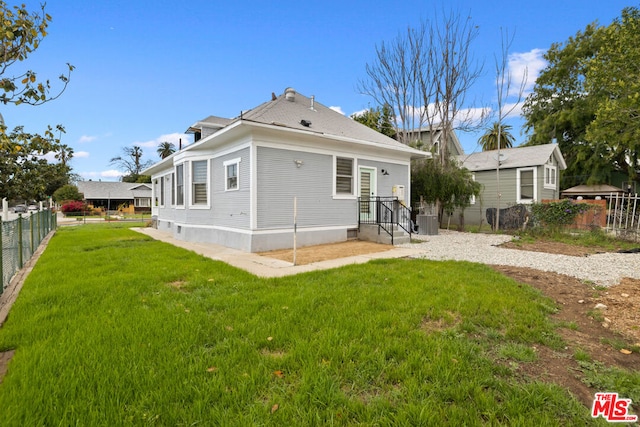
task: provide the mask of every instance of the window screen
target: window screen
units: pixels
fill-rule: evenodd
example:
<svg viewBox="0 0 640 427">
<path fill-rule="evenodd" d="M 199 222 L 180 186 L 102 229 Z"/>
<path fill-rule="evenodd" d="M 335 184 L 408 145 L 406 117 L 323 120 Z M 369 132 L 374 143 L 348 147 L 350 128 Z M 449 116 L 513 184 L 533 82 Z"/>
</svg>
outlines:
<svg viewBox="0 0 640 427">
<path fill-rule="evenodd" d="M 192 199 L 194 204 L 207 204 L 207 160 L 197 161 L 192 162 L 192 177 L 193 195 Z"/>
<path fill-rule="evenodd" d="M 343 158 L 336 158 L 336 194 L 353 194 L 353 159 Z"/>
</svg>

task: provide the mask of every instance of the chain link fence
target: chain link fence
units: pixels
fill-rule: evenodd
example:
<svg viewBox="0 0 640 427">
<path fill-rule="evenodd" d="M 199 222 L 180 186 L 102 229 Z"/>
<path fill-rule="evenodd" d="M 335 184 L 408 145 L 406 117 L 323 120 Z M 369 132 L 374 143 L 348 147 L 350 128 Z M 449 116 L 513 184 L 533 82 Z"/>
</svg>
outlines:
<svg viewBox="0 0 640 427">
<path fill-rule="evenodd" d="M 16 219 L 8 221 L 0 221 L 1 242 L 0 249 L 0 276 L 2 279 L 2 285 L 0 288 L 0 295 L 8 285 L 13 277 L 33 255 L 40 244 L 50 231 L 56 228 L 56 215 L 47 209 L 42 211 L 23 216 L 21 215 Z"/>
</svg>

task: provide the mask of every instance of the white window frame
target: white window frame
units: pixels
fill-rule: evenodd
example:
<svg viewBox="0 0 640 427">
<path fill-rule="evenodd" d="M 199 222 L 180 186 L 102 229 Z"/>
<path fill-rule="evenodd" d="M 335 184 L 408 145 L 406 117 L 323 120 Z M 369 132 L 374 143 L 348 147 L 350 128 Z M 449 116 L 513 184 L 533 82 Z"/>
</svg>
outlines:
<svg viewBox="0 0 640 427">
<path fill-rule="evenodd" d="M 527 167 L 525 168 L 520 168 L 516 170 L 516 194 L 517 192 L 516 202 L 520 204 L 530 204 L 536 201 L 537 189 L 537 167 Z M 533 199 L 522 199 L 521 188 L 521 172 L 533 171 Z"/>
<path fill-rule="evenodd" d="M 544 172 L 544 188 L 549 189 L 556 190 L 557 188 L 558 177 L 557 176 L 557 170 L 556 166 L 550 165 L 545 165 Z"/>
<path fill-rule="evenodd" d="M 176 175 L 174 170 L 170 175 L 169 174 L 167 179 L 170 180 L 171 196 L 171 201 L 170 199 L 171 206 L 175 206 L 176 202 L 176 194 L 175 181 L 175 177 Z"/>
<path fill-rule="evenodd" d="M 188 163 L 190 163 L 189 186 L 190 190 L 189 205 L 190 208 L 208 208 L 210 205 L 210 196 L 209 192 L 210 188 L 210 163 L 208 159 L 194 159 Z M 206 171 L 206 176 L 203 182 L 194 182 L 194 165 L 197 163 L 204 163 Z M 196 203 L 195 200 L 196 193 L 195 188 L 195 184 L 205 185 L 205 192 L 206 198 L 205 202 L 200 202 Z"/>
<path fill-rule="evenodd" d="M 154 208 L 155 207 L 159 207 L 160 205 L 160 187 L 159 182 L 161 182 L 162 178 L 161 176 L 160 178 L 156 178 L 153 183 Z"/>
<path fill-rule="evenodd" d="M 356 198 L 355 192 L 357 191 L 356 186 L 357 181 L 356 178 L 356 170 L 358 170 L 356 166 L 356 159 L 352 157 L 342 156 L 333 156 L 333 194 L 334 198 L 347 198 L 349 199 Z M 337 192 L 338 179 L 338 175 L 337 170 L 338 159 L 350 160 L 352 165 L 350 178 L 351 180 L 351 192 Z M 339 177 L 347 177 L 346 175 L 342 175 Z"/>
<path fill-rule="evenodd" d="M 225 178 L 224 180 L 225 186 L 225 191 L 238 191 L 240 187 L 240 168 L 241 158 L 237 158 L 229 160 L 223 162 Z M 229 179 L 234 177 L 229 177 L 229 167 L 235 165 L 235 173 L 236 173 L 235 177 L 236 181 L 235 182 L 235 187 L 231 187 L 229 184 Z"/>
<path fill-rule="evenodd" d="M 134 200 L 134 206 L 136 207 L 140 207 L 149 208 L 151 203 L 150 198 L 146 197 L 135 197 Z"/>
<path fill-rule="evenodd" d="M 176 165 L 175 171 L 176 177 L 174 184 L 176 191 L 176 206 L 183 207 L 184 209 L 185 203 L 185 190 L 184 192 L 185 186 L 185 162 L 180 164 Z M 178 169 L 180 168 L 182 172 L 182 181 L 179 186 L 179 178 Z M 179 187 L 183 191 L 179 192 Z M 183 200 L 180 200 L 180 196 L 181 198 Z"/>
<path fill-rule="evenodd" d="M 470 197 L 469 204 L 471 205 L 475 205 L 476 201 L 476 197 L 475 195 L 471 195 Z M 475 173 L 471 173 L 472 181 L 476 182 L 476 177 Z"/>
</svg>

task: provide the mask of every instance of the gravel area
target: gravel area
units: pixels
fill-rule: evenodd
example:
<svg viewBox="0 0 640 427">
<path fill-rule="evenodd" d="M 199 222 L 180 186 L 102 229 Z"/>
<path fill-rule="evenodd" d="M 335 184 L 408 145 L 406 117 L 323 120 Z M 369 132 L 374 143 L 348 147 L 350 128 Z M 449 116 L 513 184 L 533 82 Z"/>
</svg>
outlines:
<svg viewBox="0 0 640 427">
<path fill-rule="evenodd" d="M 503 248 L 497 246 L 503 243 L 512 240 L 513 236 L 472 233 L 464 233 L 452 231 L 440 230 L 440 234 L 433 236 L 412 236 L 424 242 L 399 245 L 403 247 L 421 249 L 421 253 L 414 257 L 436 260 L 460 260 L 486 264 L 525 267 L 567 275 L 593 282 L 598 285 L 609 286 L 619 283 L 623 277 L 640 279 L 640 254 L 606 253 L 580 257 Z"/>
</svg>

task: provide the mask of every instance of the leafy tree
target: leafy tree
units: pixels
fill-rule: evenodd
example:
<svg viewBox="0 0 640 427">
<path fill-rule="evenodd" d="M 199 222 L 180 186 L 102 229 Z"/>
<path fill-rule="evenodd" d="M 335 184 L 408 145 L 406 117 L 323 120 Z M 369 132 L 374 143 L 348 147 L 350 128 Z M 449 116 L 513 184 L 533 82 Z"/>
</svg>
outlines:
<svg viewBox="0 0 640 427">
<path fill-rule="evenodd" d="M 492 127 L 487 129 L 486 133 L 482 135 L 479 141 L 483 151 L 498 150 L 498 139 L 500 136 L 500 149 L 513 147 L 515 139 L 510 132 L 513 126 L 495 122 Z"/>
<path fill-rule="evenodd" d="M 17 126 L 9 133 L 3 122 L 0 122 L 0 196 L 15 200 L 41 200 L 52 194 L 55 189 L 68 182 L 70 169 L 66 164 L 73 155 L 73 150 L 60 143 L 60 136 L 65 129 L 59 125 L 54 128 L 49 126 L 43 135 L 25 132 L 23 126 Z M 29 54 L 38 48 L 42 40 L 47 34 L 46 30 L 51 18 L 45 11 L 45 5 L 41 6 L 38 12 L 30 13 L 24 5 L 9 7 L 4 1 L 0 1 L 0 92 L 0 102 L 5 105 L 39 105 L 57 98 L 63 93 L 69 81 L 70 74 L 74 67 L 68 64 L 67 74 L 59 77 L 62 87 L 54 93 L 51 82 L 38 80 L 36 73 L 30 70 L 20 75 L 8 75 L 9 68 L 18 62 L 26 60 Z M 49 153 L 56 153 L 61 163 L 49 164 L 43 156 Z M 58 138 L 53 134 L 58 131 Z"/>
<path fill-rule="evenodd" d="M 412 166 L 411 182 L 412 200 L 419 200 L 421 196 L 423 201 L 429 204 L 435 204 L 440 202 L 444 214 L 451 215 L 457 208 L 463 210 L 470 205 L 471 196 L 480 196 L 481 184 L 473 180 L 472 175 L 466 168 L 460 168 L 454 158 L 448 158 L 444 164 L 430 159 L 426 159 L 415 162 Z"/>
<path fill-rule="evenodd" d="M 24 103 L 32 105 L 39 105 L 59 97 L 66 88 L 70 74 L 74 67 L 69 64 L 67 74 L 58 76 L 63 86 L 55 95 L 51 95 L 51 84 L 50 80 L 38 81 L 36 73 L 30 70 L 18 76 L 5 76 L 7 69 L 16 63 L 25 60 L 29 54 L 38 48 L 40 43 L 47 34 L 46 30 L 52 17 L 46 13 L 44 4 L 40 6 L 40 11 L 31 13 L 25 9 L 25 5 L 9 7 L 4 1 L 0 1 L 0 27 L 1 31 L 0 73 L 0 87 L 5 91 L 0 96 L 0 101 L 4 104 L 12 103 L 16 105 Z"/>
<path fill-rule="evenodd" d="M 52 196 L 53 200 L 57 203 L 61 203 L 69 201 L 82 201 L 84 197 L 82 193 L 80 193 L 77 186 L 69 184 L 66 184 L 55 191 Z"/>
<path fill-rule="evenodd" d="M 359 114 L 354 114 L 350 117 L 356 121 L 381 133 L 392 138 L 396 138 L 396 132 L 393 123 L 393 110 L 389 105 L 385 104 L 383 107 L 379 107 L 368 109 Z"/>
<path fill-rule="evenodd" d="M 608 160 L 615 169 L 626 173 L 630 180 L 637 179 L 640 168 L 640 68 L 640 10 L 630 7 L 623 10 L 621 18 L 616 19 L 610 26 L 601 30 L 601 46 L 594 58 L 590 62 L 586 74 L 585 87 L 588 93 L 596 99 L 595 117 L 587 127 L 586 140 L 597 147 L 605 144 L 606 150 L 594 150 Z"/>
<path fill-rule="evenodd" d="M 59 187 L 69 182 L 70 167 L 66 164 L 60 163 L 50 163 L 45 159 L 44 155 L 61 149 L 60 137 L 54 134 L 54 130 L 50 126 L 43 136 L 24 132 L 23 127 L 17 127 L 10 133 L 0 134 L 0 139 L 4 139 L 5 143 L 0 146 L 0 195 L 11 200 L 43 200 L 54 192 Z M 59 125 L 56 129 L 60 135 L 65 132 L 63 128 Z M 67 158 L 72 157 L 72 149 L 67 149 L 66 154 Z"/>
<path fill-rule="evenodd" d="M 139 146 L 135 146 L 131 147 L 123 147 L 123 155 L 114 157 L 110 160 L 110 164 L 118 166 L 126 175 L 122 177 L 122 181 L 127 182 L 136 182 L 141 175 L 141 171 L 153 164 L 151 160 L 143 162 L 142 160 L 143 152 Z"/>
<path fill-rule="evenodd" d="M 160 143 L 158 147 L 157 152 L 161 159 L 164 159 L 175 153 L 176 149 L 175 145 L 172 143 L 168 142 L 164 142 Z"/>
<path fill-rule="evenodd" d="M 640 146 L 638 123 L 640 108 L 638 73 L 637 63 L 640 59 L 640 14 L 637 8 L 625 8 L 621 16 L 606 28 L 593 23 L 563 44 L 554 44 L 544 56 L 549 64 L 537 79 L 533 92 L 527 99 L 523 108 L 523 114 L 526 120 L 525 130 L 530 133 L 528 144 L 533 145 L 547 143 L 556 137 L 568 167 L 562 177 L 561 187 L 567 187 L 584 183 L 609 183 L 614 171 L 624 172 L 631 180 L 638 177 L 638 150 Z"/>
</svg>

